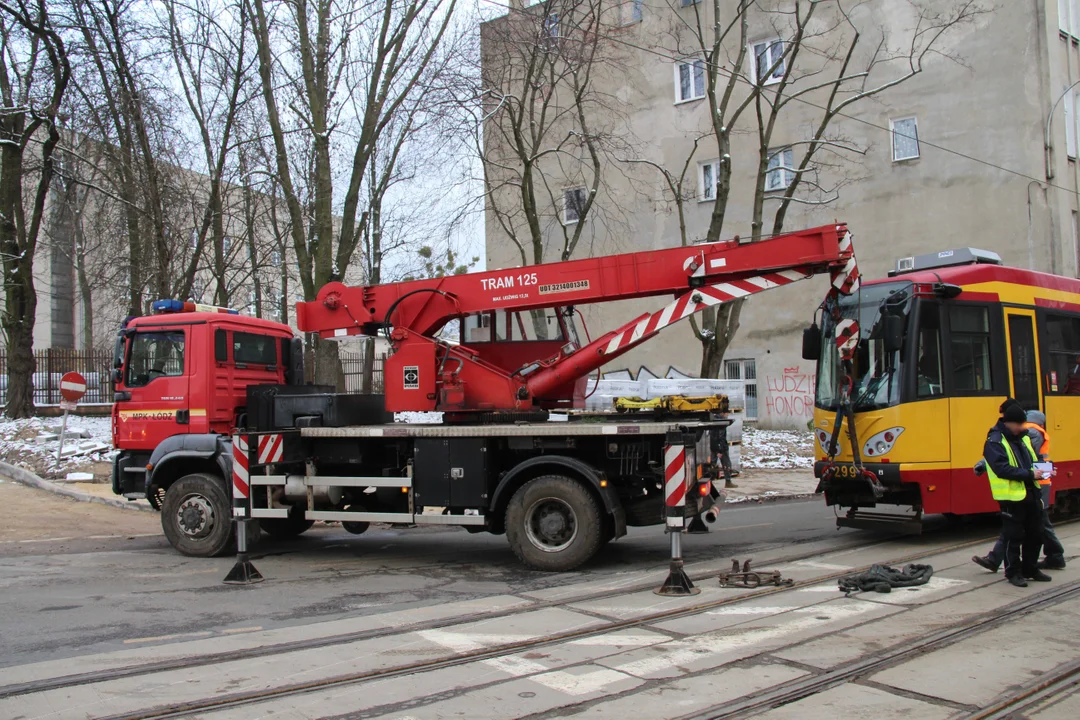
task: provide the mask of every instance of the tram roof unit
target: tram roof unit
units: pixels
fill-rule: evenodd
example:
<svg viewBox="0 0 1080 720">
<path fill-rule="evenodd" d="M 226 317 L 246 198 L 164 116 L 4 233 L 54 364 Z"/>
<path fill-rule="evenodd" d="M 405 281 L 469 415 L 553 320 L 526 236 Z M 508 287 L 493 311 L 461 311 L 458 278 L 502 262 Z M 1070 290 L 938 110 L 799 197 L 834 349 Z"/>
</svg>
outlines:
<svg viewBox="0 0 1080 720">
<path fill-rule="evenodd" d="M 1034 292 L 1028 290 L 1025 294 L 1037 297 L 1056 295 L 1064 293 L 1074 297 L 1057 297 L 1046 306 L 1068 304 L 1069 310 L 1080 312 L 1080 279 L 1004 265 L 997 254 L 968 248 L 964 252 L 971 252 L 965 263 L 946 264 L 935 267 L 919 267 L 918 258 L 937 258 L 938 252 L 914 257 L 916 268 L 901 272 L 891 271 L 887 277 L 864 281 L 864 286 L 901 281 L 941 286 L 950 285 L 962 288 L 961 300 L 976 299 L 989 299 L 987 295 L 997 292 L 1001 295 L 1002 286 L 1024 286 L 1038 290 Z M 1003 295 L 999 298 L 1004 302 L 1017 301 Z M 972 259 L 977 252 L 982 259 Z M 914 258 L 905 258 L 898 262 L 909 261 Z M 1035 302 L 1040 305 L 1046 302 Z"/>
</svg>

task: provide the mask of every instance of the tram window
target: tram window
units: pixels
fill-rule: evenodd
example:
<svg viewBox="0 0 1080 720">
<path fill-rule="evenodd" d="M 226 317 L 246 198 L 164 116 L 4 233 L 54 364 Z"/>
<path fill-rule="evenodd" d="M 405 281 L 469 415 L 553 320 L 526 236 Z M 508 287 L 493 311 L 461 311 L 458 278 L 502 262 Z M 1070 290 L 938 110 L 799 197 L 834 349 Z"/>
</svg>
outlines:
<svg viewBox="0 0 1080 720">
<path fill-rule="evenodd" d="M 922 306 L 919 317 L 918 357 L 917 368 L 917 393 L 919 398 L 938 396 L 942 394 L 942 369 L 940 307 L 936 303 Z"/>
<path fill-rule="evenodd" d="M 1048 365 L 1046 372 L 1045 390 L 1052 394 L 1080 395 L 1080 318 L 1061 315 L 1046 314 L 1046 336 Z"/>
<path fill-rule="evenodd" d="M 951 342 L 954 391 L 960 393 L 985 392 L 993 390 L 990 355 L 990 335 L 988 311 L 986 307 L 970 306 L 954 306 L 950 308 Z"/>
</svg>

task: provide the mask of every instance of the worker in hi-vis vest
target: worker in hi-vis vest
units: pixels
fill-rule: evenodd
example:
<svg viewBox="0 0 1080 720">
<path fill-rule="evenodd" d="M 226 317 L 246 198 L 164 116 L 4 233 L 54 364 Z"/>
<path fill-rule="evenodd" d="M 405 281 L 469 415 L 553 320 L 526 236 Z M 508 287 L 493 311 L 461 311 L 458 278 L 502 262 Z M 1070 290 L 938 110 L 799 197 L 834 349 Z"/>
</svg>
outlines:
<svg viewBox="0 0 1080 720">
<path fill-rule="evenodd" d="M 1039 458 L 1024 427 L 1027 420 L 1026 413 L 1016 400 L 1009 398 L 1000 407 L 1001 417 L 988 434 L 983 453 L 992 496 L 1001 505 L 1002 533 L 1005 539 L 1004 558 L 1006 580 L 1015 586 L 1026 587 L 1028 579 L 1047 583 L 1052 578 L 1037 567 L 1043 534 L 1043 509 L 1039 482 L 1046 475 L 1043 471 L 1034 467 Z"/>
<path fill-rule="evenodd" d="M 1038 568 L 1058 570 L 1066 567 L 1063 547 L 1054 530 L 1049 515 L 1049 509 L 1051 505 L 1051 478 L 1045 477 L 1038 481 L 1043 508 L 1042 512 L 1043 526 L 1042 536 L 1044 559 L 1039 561 Z M 1023 426 L 1038 457 L 1043 461 L 1050 461 L 1050 437 L 1045 428 L 1046 416 L 1038 410 L 1031 410 L 1026 413 L 1027 420 Z M 1004 558 L 1005 536 L 1001 534 L 992 550 L 985 556 L 973 556 L 972 561 L 992 572 L 997 572 Z M 981 459 L 974 469 L 978 476 L 985 474 L 986 461 Z"/>
</svg>

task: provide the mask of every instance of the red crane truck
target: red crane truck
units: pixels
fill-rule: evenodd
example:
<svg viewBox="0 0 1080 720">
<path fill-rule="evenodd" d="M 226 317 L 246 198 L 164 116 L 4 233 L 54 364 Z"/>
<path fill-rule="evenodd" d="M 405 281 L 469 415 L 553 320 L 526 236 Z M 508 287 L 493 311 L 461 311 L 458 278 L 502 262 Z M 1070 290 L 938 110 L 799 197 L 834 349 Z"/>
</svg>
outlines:
<svg viewBox="0 0 1080 720">
<path fill-rule="evenodd" d="M 336 394 L 331 388 L 303 385 L 302 343 L 286 325 L 178 301 L 157 301 L 154 314 L 127 321 L 116 342 L 113 491 L 128 498 L 146 498 L 161 514 L 165 536 L 183 554 L 212 557 L 232 548 L 232 507 L 273 536 L 299 535 L 317 520 L 341 522 L 349 532 L 362 532 L 370 522 L 453 525 L 475 532 L 506 533 L 513 551 L 529 567 L 559 571 L 577 567 L 630 526 L 665 524 L 665 503 L 676 497 L 686 518 L 708 512 L 720 497 L 713 485 L 729 419 L 715 414 L 582 416 L 555 423 L 547 413 L 581 406 L 585 377 L 673 323 L 705 308 L 824 273 L 832 275 L 830 294 L 848 294 L 858 287 L 858 273 L 847 227 L 831 225 L 751 243 L 736 240 L 367 287 L 329 283 L 312 302 L 297 303 L 298 328 L 327 339 L 385 333 L 393 350 L 384 365 L 385 397 Z M 668 305 L 592 340 L 578 336 L 575 305 L 663 295 L 674 296 Z M 441 424 L 394 423 L 393 411 L 442 411 Z M 460 321 L 460 343 L 440 341 L 438 332 L 451 321 Z"/>
</svg>

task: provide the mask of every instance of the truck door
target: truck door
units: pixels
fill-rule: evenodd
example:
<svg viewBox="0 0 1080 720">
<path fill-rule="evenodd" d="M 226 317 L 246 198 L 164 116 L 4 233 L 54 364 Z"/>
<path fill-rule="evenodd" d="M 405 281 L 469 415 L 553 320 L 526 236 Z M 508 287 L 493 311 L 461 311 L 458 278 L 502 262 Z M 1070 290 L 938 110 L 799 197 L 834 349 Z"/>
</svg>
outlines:
<svg viewBox="0 0 1080 720">
<path fill-rule="evenodd" d="M 122 388 L 132 395 L 117 412 L 117 441 L 128 449 L 153 449 L 167 437 L 190 432 L 189 377 L 192 370 L 192 355 L 187 342 L 190 328 L 178 327 L 157 327 L 152 329 L 138 330 L 131 336 L 128 346 L 126 362 L 123 369 Z"/>
</svg>

